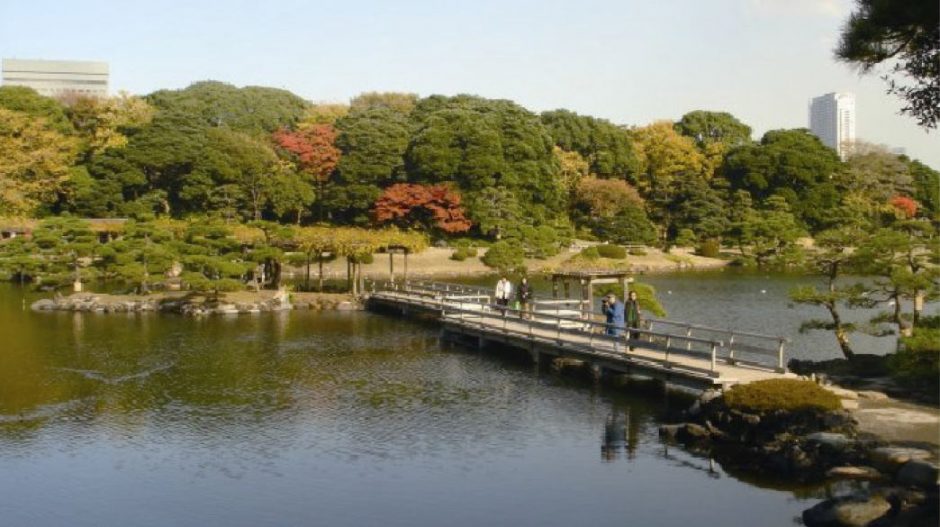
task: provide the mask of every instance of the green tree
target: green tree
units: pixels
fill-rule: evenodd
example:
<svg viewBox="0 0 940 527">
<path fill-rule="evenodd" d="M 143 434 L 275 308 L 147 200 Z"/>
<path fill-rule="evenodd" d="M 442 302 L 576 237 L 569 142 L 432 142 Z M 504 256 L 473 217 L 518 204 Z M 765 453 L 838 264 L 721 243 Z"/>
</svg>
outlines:
<svg viewBox="0 0 940 527">
<path fill-rule="evenodd" d="M 96 236 L 86 221 L 68 217 L 53 217 L 42 221 L 33 232 L 32 236 L 43 270 L 43 280 L 59 286 L 69 283 L 81 284 L 83 280 L 83 271 L 90 263 L 89 258 L 94 256 L 100 245 Z"/>
<path fill-rule="evenodd" d="M 681 134 L 696 141 L 700 146 L 712 142 L 719 142 L 731 146 L 741 146 L 751 142 L 751 128 L 729 113 L 697 110 L 685 114 L 675 125 L 676 130 Z"/>
<path fill-rule="evenodd" d="M 568 152 L 576 152 L 589 163 L 590 171 L 604 178 L 617 178 L 636 183 L 635 174 L 637 162 L 629 135 L 627 131 L 605 120 L 587 116 L 582 116 L 570 111 L 561 109 L 542 113 L 540 117 L 557 146 Z"/>
<path fill-rule="evenodd" d="M 896 94 L 908 103 L 900 112 L 915 117 L 921 126 L 928 129 L 935 128 L 940 117 L 940 9 L 937 2 L 930 0 L 915 0 L 898 3 L 879 0 L 856 0 L 856 8 L 846 21 L 836 53 L 837 58 L 861 68 L 862 72 L 869 73 L 882 62 L 892 61 L 890 73 L 883 76 L 888 83 L 888 93 Z"/>
<path fill-rule="evenodd" d="M 416 94 L 411 93 L 389 92 L 373 92 L 363 93 L 351 99 L 349 108 L 351 112 L 362 111 L 375 108 L 382 108 L 390 110 L 405 116 L 409 115 L 416 105 L 418 98 Z"/>
<path fill-rule="evenodd" d="M 914 197 L 922 206 L 925 216 L 936 222 L 940 220 L 940 185 L 940 172 L 916 160 L 911 160 L 902 156 L 902 159 L 906 161 L 913 180 L 914 192 Z"/>
<path fill-rule="evenodd" d="M 283 127 L 291 127 L 304 117 L 308 104 L 301 98 L 285 90 L 253 86 L 238 88 L 218 81 L 201 81 L 181 90 L 160 90 L 147 96 L 148 102 L 162 112 L 174 113 L 178 112 L 193 116 L 205 127 L 227 127 L 233 130 L 254 135 L 267 135 Z"/>
<path fill-rule="evenodd" d="M 835 151 L 827 147 L 805 129 L 790 130 L 774 130 L 766 133 L 759 144 L 740 146 L 729 151 L 723 166 L 724 175 L 730 183 L 732 190 L 746 189 L 759 201 L 774 195 L 783 196 L 799 220 L 816 230 L 826 225 L 828 212 L 838 204 L 839 193 L 830 180 L 841 169 L 841 163 Z"/>
<path fill-rule="evenodd" d="M 161 278 L 171 269 L 177 257 L 174 244 L 170 243 L 174 238 L 173 232 L 164 225 L 151 221 L 131 221 L 125 224 L 121 239 L 101 247 L 96 265 L 109 271 L 118 278 L 128 283 L 135 284 L 139 293 L 145 294 L 150 291 L 152 282 Z"/>
<path fill-rule="evenodd" d="M 511 274 L 524 270 L 524 249 L 517 244 L 503 240 L 495 243 L 488 249 L 481 259 L 484 264 L 501 272 Z"/>
<path fill-rule="evenodd" d="M 64 135 L 72 135 L 75 131 L 66 115 L 65 108 L 61 103 L 54 99 L 42 96 L 31 88 L 23 86 L 0 86 L 0 108 L 22 113 L 34 118 L 41 118 L 46 122 L 48 128 Z"/>
<path fill-rule="evenodd" d="M 752 258 L 761 269 L 771 264 L 784 265 L 796 263 L 800 258 L 801 254 L 796 245 L 797 240 L 806 234 L 792 214 L 787 201 L 777 195 L 767 199 L 762 208 L 758 210 L 743 211 L 735 225 L 739 232 L 738 238 L 743 257 Z"/>
</svg>

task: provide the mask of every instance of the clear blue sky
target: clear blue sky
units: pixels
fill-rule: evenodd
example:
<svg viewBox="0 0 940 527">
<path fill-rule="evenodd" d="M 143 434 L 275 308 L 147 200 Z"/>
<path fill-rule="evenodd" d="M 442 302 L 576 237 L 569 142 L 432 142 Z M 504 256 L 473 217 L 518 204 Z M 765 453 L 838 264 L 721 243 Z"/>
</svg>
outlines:
<svg viewBox="0 0 940 527">
<path fill-rule="evenodd" d="M 896 115 L 900 102 L 884 94 L 884 83 L 875 76 L 863 77 L 831 58 L 840 25 L 851 8 L 851 0 L 822 0 L 496 1 L 277 1 L 206 1 L 0 0 L 0 56 L 7 58 L 79 59 L 109 61 L 113 89 L 143 94 L 162 88 L 182 88 L 197 80 L 214 79 L 233 83 L 282 87 L 314 101 L 344 101 L 363 91 L 408 91 L 422 95 L 468 93 L 513 100 L 536 112 L 561 107 L 627 124 L 642 125 L 658 119 L 676 120 L 688 110 L 727 110 L 755 129 L 755 138 L 769 129 L 807 126 L 807 99 L 831 91 L 853 91 L 857 95 L 858 137 L 868 141 L 906 148 L 909 155 L 940 169 L 940 143 L 936 132 L 928 135 L 909 118 Z"/>
</svg>

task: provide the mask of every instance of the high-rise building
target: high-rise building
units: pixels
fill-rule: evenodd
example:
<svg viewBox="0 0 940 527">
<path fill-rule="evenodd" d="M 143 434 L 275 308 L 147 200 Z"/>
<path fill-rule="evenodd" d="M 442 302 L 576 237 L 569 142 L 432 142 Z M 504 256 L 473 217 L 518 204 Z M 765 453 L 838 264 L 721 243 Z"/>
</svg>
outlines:
<svg viewBox="0 0 940 527">
<path fill-rule="evenodd" d="M 855 132 L 855 96 L 851 93 L 837 93 L 833 92 L 811 99 L 809 106 L 809 128 L 824 144 L 836 150 L 841 159 L 845 159 L 856 137 Z"/>
<path fill-rule="evenodd" d="M 52 97 L 70 93 L 83 96 L 104 97 L 108 96 L 109 70 L 108 64 L 103 62 L 2 59 L 2 85 L 25 86 L 32 88 L 42 95 Z"/>
</svg>

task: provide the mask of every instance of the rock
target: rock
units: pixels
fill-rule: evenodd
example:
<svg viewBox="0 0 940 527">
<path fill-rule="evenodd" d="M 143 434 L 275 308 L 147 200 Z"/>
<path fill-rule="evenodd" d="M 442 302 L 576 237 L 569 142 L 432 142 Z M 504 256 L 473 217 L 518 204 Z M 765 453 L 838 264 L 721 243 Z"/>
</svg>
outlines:
<svg viewBox="0 0 940 527">
<path fill-rule="evenodd" d="M 680 429 L 680 425 L 661 425 L 659 428 L 659 436 L 669 439 L 676 439 Z"/>
<path fill-rule="evenodd" d="M 873 465 L 877 468 L 883 471 L 893 473 L 901 466 L 912 460 L 924 460 L 930 457 L 931 454 L 927 451 L 915 448 L 899 447 L 879 447 L 870 452 L 870 457 Z"/>
<path fill-rule="evenodd" d="M 344 311 L 351 311 L 357 309 L 356 305 L 352 302 L 348 301 L 344 301 L 339 303 L 336 307 L 337 310 Z"/>
<path fill-rule="evenodd" d="M 891 506 L 887 500 L 880 496 L 870 496 L 861 494 L 842 498 L 837 498 L 824 501 L 803 512 L 802 518 L 806 527 L 838 526 L 846 526 L 859 527 L 864 526 L 884 515 L 890 510 Z"/>
<path fill-rule="evenodd" d="M 876 391 L 868 390 L 857 392 L 860 399 L 875 400 L 879 401 L 882 400 L 887 400 L 889 397 L 884 393 Z"/>
<path fill-rule="evenodd" d="M 53 300 L 49 299 L 41 299 L 36 301 L 31 304 L 31 310 L 36 311 L 53 310 L 56 308 L 56 304 Z"/>
<path fill-rule="evenodd" d="M 859 404 L 858 400 L 842 399 L 841 402 L 842 408 L 846 410 L 855 410 L 859 408 Z"/>
<path fill-rule="evenodd" d="M 823 387 L 833 393 L 842 399 L 857 400 L 859 397 L 858 393 L 852 390 L 850 390 L 831 385 Z"/>
<path fill-rule="evenodd" d="M 817 432 L 804 436 L 807 442 L 819 444 L 838 450 L 844 449 L 853 442 L 843 434 L 827 432 Z"/>
<path fill-rule="evenodd" d="M 922 487 L 932 487 L 937 485 L 940 474 L 936 465 L 919 459 L 912 459 L 902 465 L 897 473 L 896 478 L 897 482 L 903 485 Z"/>
<path fill-rule="evenodd" d="M 722 396 L 722 391 L 714 389 L 704 390 L 697 400 L 702 404 L 707 404 L 713 400 Z"/>
<path fill-rule="evenodd" d="M 693 423 L 685 423 L 678 428 L 677 437 L 680 441 L 689 442 L 701 441 L 709 439 L 711 435 L 708 429 L 703 426 Z"/>
<path fill-rule="evenodd" d="M 832 478 L 847 479 L 870 480 L 880 479 L 882 475 L 879 471 L 871 467 L 859 466 L 843 466 L 839 467 L 835 467 L 826 472 L 826 476 Z"/>
</svg>

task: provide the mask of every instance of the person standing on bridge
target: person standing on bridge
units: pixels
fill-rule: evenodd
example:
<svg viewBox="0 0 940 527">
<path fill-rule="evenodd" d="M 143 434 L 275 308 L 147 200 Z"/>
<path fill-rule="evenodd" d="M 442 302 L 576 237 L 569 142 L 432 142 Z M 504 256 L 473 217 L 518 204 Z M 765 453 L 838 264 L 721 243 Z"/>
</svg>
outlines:
<svg viewBox="0 0 940 527">
<path fill-rule="evenodd" d="M 625 304 L 625 320 L 627 328 L 639 329 L 641 325 L 641 316 L 639 304 L 636 291 L 629 291 L 627 300 Z M 634 340 L 639 339 L 640 335 L 637 331 L 630 331 L 628 337 L 630 339 Z M 631 344 L 628 350 L 633 350 L 636 348 Z"/>
<path fill-rule="evenodd" d="M 618 337 L 622 335 L 625 321 L 624 314 L 624 304 L 618 301 L 615 295 L 611 293 L 602 299 L 602 313 L 605 315 L 607 324 L 606 329 L 606 334 L 612 336 Z"/>
<path fill-rule="evenodd" d="M 505 316 L 506 309 L 512 296 L 512 283 L 505 277 L 503 277 L 497 282 L 494 296 L 496 300 L 496 304 L 501 307 L 501 311 Z"/>
<path fill-rule="evenodd" d="M 532 290 L 527 280 L 527 278 L 523 277 L 517 289 L 517 300 L 521 318 L 529 318 L 529 311 L 531 307 L 530 303 L 532 296 Z"/>
</svg>

